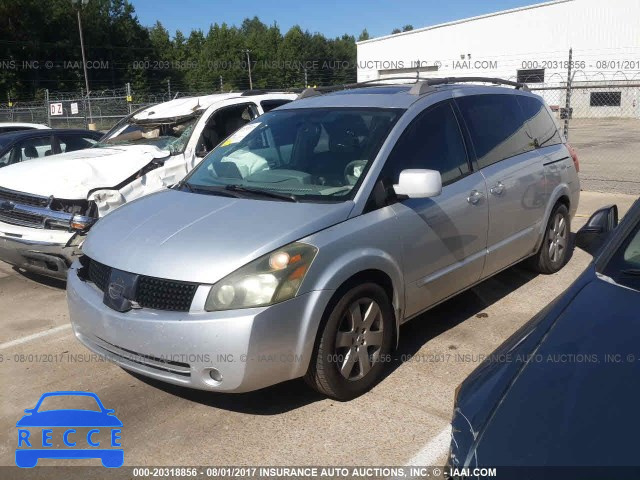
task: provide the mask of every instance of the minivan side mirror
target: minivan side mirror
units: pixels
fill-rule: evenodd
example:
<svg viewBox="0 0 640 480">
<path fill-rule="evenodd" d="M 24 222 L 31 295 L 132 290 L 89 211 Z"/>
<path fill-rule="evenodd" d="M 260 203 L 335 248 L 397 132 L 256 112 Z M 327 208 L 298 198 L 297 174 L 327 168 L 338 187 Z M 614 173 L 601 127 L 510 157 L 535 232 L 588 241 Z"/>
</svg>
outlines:
<svg viewBox="0 0 640 480">
<path fill-rule="evenodd" d="M 611 231 L 613 231 L 618 224 L 618 209 L 617 205 L 611 205 L 599 209 L 590 217 L 586 224 L 577 232 L 575 241 L 577 246 L 593 256 L 606 241 Z"/>
<path fill-rule="evenodd" d="M 440 195 L 442 190 L 442 183 L 440 171 L 425 169 L 406 169 L 400 172 L 398 184 L 393 186 L 396 195 L 400 195 L 412 198 L 428 198 Z"/>
</svg>

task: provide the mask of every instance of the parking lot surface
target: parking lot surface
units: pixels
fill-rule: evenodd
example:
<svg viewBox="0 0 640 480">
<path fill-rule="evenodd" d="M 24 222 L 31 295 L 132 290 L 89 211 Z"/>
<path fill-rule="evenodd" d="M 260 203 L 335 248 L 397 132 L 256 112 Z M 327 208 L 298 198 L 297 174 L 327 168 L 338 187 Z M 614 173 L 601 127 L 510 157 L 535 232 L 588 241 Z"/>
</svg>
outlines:
<svg viewBox="0 0 640 480">
<path fill-rule="evenodd" d="M 583 190 L 604 192 L 623 193 L 640 196 L 640 127 L 640 119 L 598 118 L 590 119 L 573 119 L 570 124 L 569 141 L 577 150 L 581 168 L 580 177 Z"/>
<path fill-rule="evenodd" d="M 449 438 L 447 429 L 451 416 L 455 388 L 491 351 L 567 287 L 590 261 L 591 256 L 576 248 L 567 266 L 554 276 L 536 275 L 519 267 L 512 268 L 424 314 L 402 327 L 400 346 L 384 380 L 367 394 L 346 404 L 323 398 L 306 387 L 301 379 L 247 394 L 229 395 L 201 392 L 165 385 L 136 377 L 112 364 L 98 360 L 75 339 L 70 328 L 63 283 L 15 272 L 10 266 L 0 263 L 0 368 L 3 388 L 0 392 L 1 420 L 0 465 L 14 465 L 17 421 L 45 391 L 78 390 L 96 392 L 106 407 L 113 409 L 124 424 L 122 438 L 126 465 L 368 465 L 441 464 L 445 459 Z M 616 202 L 624 214 L 636 197 L 627 195 L 583 192 L 573 231 L 580 227 L 597 207 Z M 41 460 L 42 465 L 70 464 L 63 460 Z M 99 460 L 76 461 L 72 464 L 99 465 Z M 584 154 L 585 175 L 591 170 Z"/>
</svg>

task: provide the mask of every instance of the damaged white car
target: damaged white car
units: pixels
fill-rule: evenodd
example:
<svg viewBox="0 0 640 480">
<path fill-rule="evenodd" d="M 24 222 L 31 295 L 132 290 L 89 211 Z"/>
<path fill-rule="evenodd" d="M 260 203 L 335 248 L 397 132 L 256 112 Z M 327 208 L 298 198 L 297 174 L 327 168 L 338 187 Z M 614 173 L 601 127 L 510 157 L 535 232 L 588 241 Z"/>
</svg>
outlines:
<svg viewBox="0 0 640 480">
<path fill-rule="evenodd" d="M 297 95 L 290 93 L 267 93 L 245 92 L 176 99 L 137 111 L 114 126 L 93 148 L 15 164 L 0 170 L 0 259 L 19 268 L 58 278 L 66 278 L 67 269 L 76 255 L 88 229 L 99 219 L 125 203 L 177 183 L 217 144 L 257 116 L 295 99 Z"/>
</svg>

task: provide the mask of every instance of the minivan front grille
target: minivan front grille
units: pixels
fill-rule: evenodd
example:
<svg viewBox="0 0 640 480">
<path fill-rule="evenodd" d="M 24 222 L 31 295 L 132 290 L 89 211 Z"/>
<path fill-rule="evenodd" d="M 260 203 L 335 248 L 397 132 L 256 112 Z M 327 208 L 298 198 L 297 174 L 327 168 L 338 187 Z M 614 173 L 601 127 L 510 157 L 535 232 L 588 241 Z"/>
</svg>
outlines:
<svg viewBox="0 0 640 480">
<path fill-rule="evenodd" d="M 130 299 L 134 301 L 144 308 L 180 312 L 189 312 L 198 284 L 194 283 L 162 279 L 140 275 L 134 298 Z M 99 290 L 104 292 L 108 286 L 112 268 L 85 256 L 81 261 L 87 272 L 87 280 L 93 283 Z"/>
<path fill-rule="evenodd" d="M 104 292 L 107 287 L 111 273 L 111 268 L 96 261 L 90 260 L 88 268 L 88 279 L 95 284 L 97 288 Z"/>
<path fill-rule="evenodd" d="M 197 288 L 197 284 L 167 280 L 144 276 L 142 276 L 139 281 L 136 301 L 143 307 L 161 310 L 178 311 L 188 311 L 190 307 Z"/>
</svg>

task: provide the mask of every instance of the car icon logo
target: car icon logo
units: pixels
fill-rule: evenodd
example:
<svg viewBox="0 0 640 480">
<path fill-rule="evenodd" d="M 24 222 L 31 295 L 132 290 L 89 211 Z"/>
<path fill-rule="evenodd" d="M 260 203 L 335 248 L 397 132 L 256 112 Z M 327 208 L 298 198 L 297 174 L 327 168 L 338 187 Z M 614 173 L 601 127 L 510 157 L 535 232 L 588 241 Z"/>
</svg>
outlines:
<svg viewBox="0 0 640 480">
<path fill-rule="evenodd" d="M 23 468 L 34 468 L 40 459 L 100 459 L 105 468 L 120 468 L 124 462 L 124 456 L 121 444 L 121 428 L 123 424 L 114 414 L 114 410 L 106 409 L 95 393 L 79 391 L 58 391 L 43 394 L 33 409 L 25 409 L 26 414 L 15 424 L 18 428 L 18 442 L 15 454 L 16 466 Z M 92 407 L 87 409 L 67 408 L 47 409 L 43 402 L 51 403 L 52 399 L 65 405 L 70 401 L 77 401 L 79 398 L 90 403 Z"/>
</svg>

